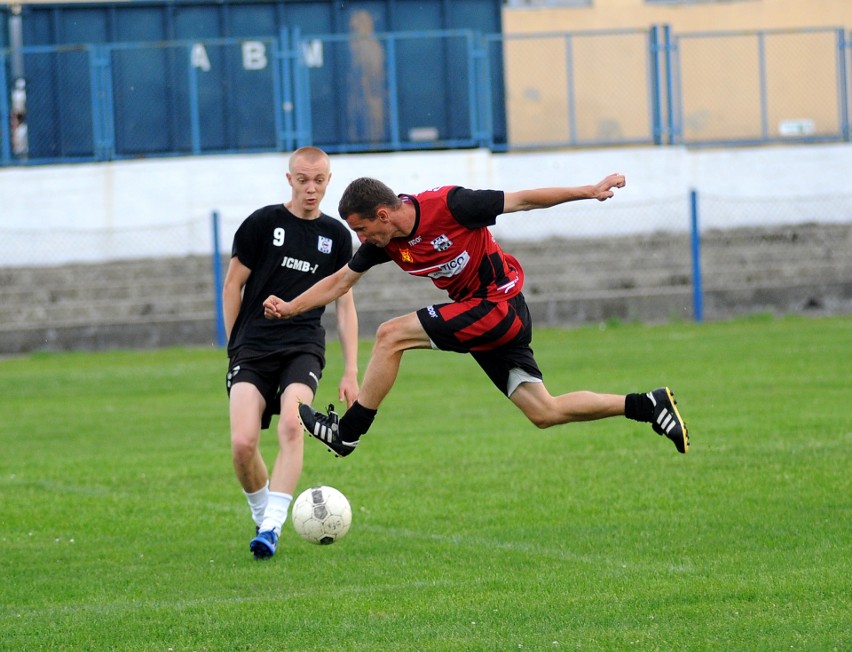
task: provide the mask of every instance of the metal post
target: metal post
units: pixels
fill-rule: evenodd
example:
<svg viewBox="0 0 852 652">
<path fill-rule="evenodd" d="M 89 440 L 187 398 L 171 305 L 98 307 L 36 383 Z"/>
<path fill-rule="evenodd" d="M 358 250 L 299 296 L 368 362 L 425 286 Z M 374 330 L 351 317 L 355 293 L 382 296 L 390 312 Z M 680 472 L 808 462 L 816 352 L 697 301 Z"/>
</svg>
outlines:
<svg viewBox="0 0 852 652">
<path fill-rule="evenodd" d="M 668 144 L 675 144 L 679 136 L 676 131 L 674 100 L 673 67 L 674 47 L 670 24 L 663 25 L 665 71 L 666 105 Z"/>
<path fill-rule="evenodd" d="M 660 77 L 661 77 L 659 33 L 659 26 L 652 25 L 649 32 L 650 67 L 651 101 L 651 118 L 652 122 L 651 127 L 654 144 L 659 145 L 663 144 L 662 109 L 662 101 Z"/>
<path fill-rule="evenodd" d="M 187 93 L 188 91 L 190 122 L 190 129 L 191 151 L 196 155 L 201 152 L 201 125 L 198 78 L 197 67 L 194 60 L 193 51 L 200 44 L 194 43 L 188 46 L 187 58 L 188 64 L 187 76 L 188 84 Z"/>
<path fill-rule="evenodd" d="M 699 323 L 703 322 L 703 291 L 701 274 L 700 253 L 700 235 L 698 221 L 698 198 L 697 191 L 693 189 L 690 193 L 691 205 L 691 230 L 692 252 L 693 292 L 694 320 Z"/>
<path fill-rule="evenodd" d="M 11 6 L 11 14 L 8 20 L 9 46 L 10 56 L 10 71 L 13 79 L 25 79 L 25 74 L 23 48 L 23 28 L 21 12 L 21 7 L 18 3 Z"/>
<path fill-rule="evenodd" d="M 845 141 L 852 140 L 852 129 L 850 129 L 850 116 L 847 85 L 848 87 L 847 60 L 847 48 L 852 49 L 852 41 L 847 41 L 845 31 L 842 27 L 837 30 L 837 40 L 838 48 L 837 65 L 839 112 L 839 116 L 841 128 L 841 138 Z"/>
<path fill-rule="evenodd" d="M 224 325 L 224 313 L 222 293 L 223 289 L 223 283 L 221 266 L 220 247 L 220 217 L 218 211 L 213 211 L 211 216 L 213 245 L 212 250 L 212 262 L 214 285 L 214 299 L 216 326 L 216 345 L 221 348 L 226 345 L 226 337 Z"/>
</svg>

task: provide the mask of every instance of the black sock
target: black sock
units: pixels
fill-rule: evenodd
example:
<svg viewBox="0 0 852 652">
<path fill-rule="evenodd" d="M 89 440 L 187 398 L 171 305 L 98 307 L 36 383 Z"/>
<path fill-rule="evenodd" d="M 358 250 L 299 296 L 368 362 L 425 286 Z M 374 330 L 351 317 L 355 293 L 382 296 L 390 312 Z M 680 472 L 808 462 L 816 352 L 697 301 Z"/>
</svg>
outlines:
<svg viewBox="0 0 852 652">
<path fill-rule="evenodd" d="M 377 410 L 366 408 L 356 401 L 341 418 L 339 424 L 341 438 L 345 441 L 353 441 L 358 439 L 368 431 L 377 413 Z"/>
<path fill-rule="evenodd" d="M 641 422 L 649 422 L 653 421 L 654 412 L 654 408 L 653 404 L 646 394 L 633 393 L 626 396 L 625 401 L 625 417 Z"/>
</svg>

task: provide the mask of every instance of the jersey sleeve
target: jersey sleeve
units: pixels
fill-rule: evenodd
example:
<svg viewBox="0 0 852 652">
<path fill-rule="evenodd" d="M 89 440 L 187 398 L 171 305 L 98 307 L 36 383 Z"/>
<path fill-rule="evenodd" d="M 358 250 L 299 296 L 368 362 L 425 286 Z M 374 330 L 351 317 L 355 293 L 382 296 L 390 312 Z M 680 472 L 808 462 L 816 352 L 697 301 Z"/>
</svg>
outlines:
<svg viewBox="0 0 852 652">
<path fill-rule="evenodd" d="M 450 190 L 447 196 L 447 204 L 454 218 L 462 225 L 472 229 L 490 226 L 496 224 L 496 218 L 503 213 L 504 205 L 504 191 L 486 190 L 473 190 L 458 186 Z"/>
<path fill-rule="evenodd" d="M 364 242 L 357 250 L 349 263 L 350 269 L 357 273 L 363 273 L 373 267 L 390 261 L 391 259 L 385 250 L 370 244 Z"/>
<path fill-rule="evenodd" d="M 237 257 L 241 263 L 251 270 L 255 269 L 257 265 L 257 257 L 261 250 L 258 244 L 258 227 L 257 211 L 246 219 L 238 228 L 234 236 L 231 254 L 232 257 Z"/>
</svg>

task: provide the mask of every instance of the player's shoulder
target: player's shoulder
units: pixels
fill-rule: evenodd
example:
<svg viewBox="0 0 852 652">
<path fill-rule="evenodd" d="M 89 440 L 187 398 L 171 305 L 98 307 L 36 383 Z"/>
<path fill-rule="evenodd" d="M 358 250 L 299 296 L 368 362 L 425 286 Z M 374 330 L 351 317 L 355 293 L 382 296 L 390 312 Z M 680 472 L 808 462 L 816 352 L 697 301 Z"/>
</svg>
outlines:
<svg viewBox="0 0 852 652">
<path fill-rule="evenodd" d="M 286 214 L 286 210 L 282 204 L 272 204 L 255 209 L 244 221 L 257 223 L 272 219 L 279 219 L 282 215 Z"/>
<path fill-rule="evenodd" d="M 413 195 L 419 202 L 434 200 L 443 200 L 452 192 L 461 186 L 455 185 L 445 185 L 431 188 Z"/>
</svg>

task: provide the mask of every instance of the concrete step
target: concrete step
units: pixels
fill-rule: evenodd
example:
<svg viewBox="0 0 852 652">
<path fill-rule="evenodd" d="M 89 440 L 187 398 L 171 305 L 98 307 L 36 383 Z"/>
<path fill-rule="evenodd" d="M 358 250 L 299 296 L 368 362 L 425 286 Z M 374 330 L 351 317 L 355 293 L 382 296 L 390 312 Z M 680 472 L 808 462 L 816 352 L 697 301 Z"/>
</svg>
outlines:
<svg viewBox="0 0 852 652">
<path fill-rule="evenodd" d="M 212 262 L 207 256 L 121 261 L 49 267 L 0 268 L 0 354 L 71 347 L 148 346 L 187 343 L 209 344 L 215 336 L 215 304 Z M 619 237 L 538 242 L 503 242 L 505 248 L 520 260 L 526 272 L 525 294 L 538 324 L 563 325 L 613 319 L 652 321 L 692 318 L 692 248 L 687 234 L 658 233 Z M 706 318 L 720 318 L 753 311 L 852 313 L 852 218 L 846 224 L 811 224 L 766 228 L 743 228 L 703 233 L 701 256 Z M 369 337 L 382 321 L 447 299 L 445 294 L 423 279 L 410 277 L 390 263 L 373 268 L 355 288 L 362 336 Z M 326 328 L 334 333 L 333 305 L 327 313 Z M 222 254 L 219 262 L 224 276 L 229 256 Z"/>
</svg>

